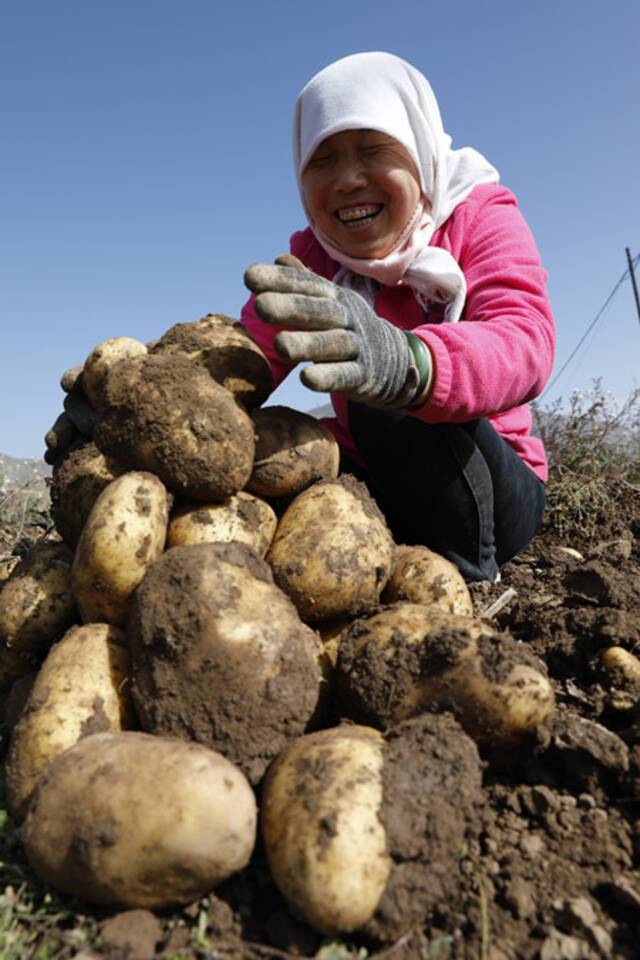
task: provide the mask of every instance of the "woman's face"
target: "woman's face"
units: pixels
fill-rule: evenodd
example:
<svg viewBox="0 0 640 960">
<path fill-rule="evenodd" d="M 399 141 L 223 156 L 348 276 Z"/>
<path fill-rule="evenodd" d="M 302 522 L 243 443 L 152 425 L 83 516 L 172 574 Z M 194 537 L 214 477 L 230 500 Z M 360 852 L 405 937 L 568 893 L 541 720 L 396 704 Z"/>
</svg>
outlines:
<svg viewBox="0 0 640 960">
<path fill-rule="evenodd" d="M 341 251 L 354 258 L 378 259 L 390 252 L 413 214 L 421 194 L 419 176 L 414 161 L 404 146 L 386 134 L 366 129 L 352 129 L 329 136 L 315 149 L 302 174 L 302 191 L 307 210 L 314 223 Z"/>
</svg>

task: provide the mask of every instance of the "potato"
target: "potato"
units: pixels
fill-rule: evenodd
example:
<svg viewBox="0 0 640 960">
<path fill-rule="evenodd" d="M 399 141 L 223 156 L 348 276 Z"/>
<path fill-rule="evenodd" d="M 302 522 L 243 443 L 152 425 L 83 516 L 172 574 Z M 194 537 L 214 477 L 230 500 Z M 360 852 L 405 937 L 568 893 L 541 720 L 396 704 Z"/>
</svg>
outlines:
<svg viewBox="0 0 640 960">
<path fill-rule="evenodd" d="M 462 575 L 456 566 L 445 558 L 422 545 L 410 546 L 403 545 L 396 548 L 392 573 L 382 595 L 383 603 L 391 603 L 404 600 L 425 605 L 433 605 L 448 612 L 464 616 L 473 616 L 473 605 L 469 591 Z"/>
<path fill-rule="evenodd" d="M 383 517 L 364 485 L 348 475 L 342 475 L 337 481 L 318 482 L 295 498 L 282 516 L 267 557 L 279 586 L 290 596 L 304 620 L 317 621 L 357 615 L 375 607 L 390 574 L 393 554 L 393 542 Z"/>
<path fill-rule="evenodd" d="M 238 402 L 248 409 L 253 409 L 265 401 L 273 389 L 273 379 L 269 363 L 262 351 L 239 322 L 223 314 L 208 314 L 200 319 L 189 323 L 179 323 L 170 328 L 151 348 L 151 352 L 159 354 L 183 354 L 207 369 L 213 379 L 233 394 Z"/>
<path fill-rule="evenodd" d="M 76 547 L 83 527 L 98 496 L 106 486 L 119 476 L 126 472 L 126 468 L 115 460 L 102 454 L 92 442 L 72 449 L 57 461 L 52 472 L 51 497 L 51 511 L 57 531 L 69 546 Z"/>
<path fill-rule="evenodd" d="M 136 592 L 127 632 L 132 656 L 134 697 L 141 724 L 150 733 L 193 739 L 217 749 L 240 766 L 254 784 L 260 780 L 268 763 L 291 738 L 303 733 L 317 706 L 321 677 L 317 661 L 318 639 L 312 630 L 301 622 L 290 600 L 275 586 L 269 567 L 244 544 L 235 542 L 172 547 L 152 566 Z"/>
<path fill-rule="evenodd" d="M 105 382 L 110 371 L 116 364 L 127 358 L 147 354 L 147 347 L 138 340 L 126 337 L 117 337 L 103 341 L 94 348 L 85 361 L 82 373 L 82 386 L 85 394 L 90 403 L 96 408 L 100 405 L 103 395 Z"/>
<path fill-rule="evenodd" d="M 255 842 L 256 805 L 252 790 L 243 775 L 224 757 L 202 746 L 154 737 L 141 733 L 98 733 L 83 739 L 51 762 L 43 774 L 25 822 L 24 835 L 26 854 L 33 868 L 44 881 L 64 893 L 109 906 L 155 909 L 191 902 L 203 896 L 248 862 Z"/>
<path fill-rule="evenodd" d="M 325 933 L 346 932 L 358 929 L 371 918 L 384 891 L 391 868 L 391 862 L 386 849 L 386 837 L 380 814 L 383 798 L 382 768 L 384 739 L 380 733 L 369 728 L 355 725 L 311 734 L 294 742 L 270 767 L 263 787 L 261 821 L 266 852 L 275 881 L 286 899 L 294 905 L 311 925 Z M 321 770 L 325 773 L 321 779 L 315 772 Z"/>
<path fill-rule="evenodd" d="M 608 703 L 611 708 L 618 711 L 626 711 L 632 709 L 640 700 L 640 660 L 633 654 L 620 646 L 613 646 L 603 651 L 600 656 L 600 668 L 603 680 L 608 690 Z"/>
<path fill-rule="evenodd" d="M 247 489 L 260 496 L 277 497 L 288 497 L 297 495 L 317 481 L 337 479 L 340 457 L 338 444 L 327 427 L 310 415 L 282 406 L 273 406 L 254 411 L 252 416 L 257 436 L 254 465 Z"/>
<path fill-rule="evenodd" d="M 481 795 L 481 768 L 477 750 L 452 717 L 427 715 L 402 724 L 385 736 L 365 726 L 347 725 L 304 736 L 288 746 L 269 768 L 262 791 L 261 823 L 266 855 L 275 881 L 285 898 L 313 927 L 328 935 L 360 930 L 383 940 L 393 939 L 419 925 L 460 890 L 461 847 L 479 828 L 478 808 Z"/>
<path fill-rule="evenodd" d="M 239 492 L 221 503 L 205 504 L 186 503 L 176 507 L 171 513 L 167 536 L 167 547 L 210 542 L 227 542 L 236 541 L 245 543 L 253 549 L 258 556 L 264 556 L 273 538 L 278 523 L 276 513 L 266 502 L 245 492 Z"/>
<path fill-rule="evenodd" d="M 118 626 L 126 621 L 132 596 L 150 564 L 159 557 L 164 548 L 168 519 L 168 506 L 166 489 L 158 478 L 149 473 L 134 471 L 123 475 L 110 483 L 98 497 L 83 529 L 74 558 L 71 573 L 72 590 L 84 621 L 106 622 Z"/>
<path fill-rule="evenodd" d="M 135 469 L 148 470 L 157 475 L 170 490 L 186 498 L 206 502 L 222 500 L 243 489 L 252 471 L 255 444 L 253 426 L 247 414 L 228 391 L 215 382 L 204 369 L 184 356 L 170 354 L 142 356 L 120 362 L 112 371 L 107 382 L 94 436 L 98 449 Z"/>
<path fill-rule="evenodd" d="M 129 657 L 122 630 L 99 622 L 70 629 L 59 643 L 53 646 L 35 680 L 26 704 L 12 734 L 6 769 L 8 807 L 13 817 L 20 820 L 24 817 L 30 796 L 43 770 L 52 759 L 84 737 L 93 733 L 131 728 L 136 722 L 129 686 Z"/>
<path fill-rule="evenodd" d="M 342 635 L 338 659 L 338 683 L 345 708 L 355 718 L 385 727 L 415 715 L 425 709 L 444 708 L 453 710 L 464 728 L 476 741 L 491 749 L 502 751 L 536 731 L 551 714 L 554 703 L 553 692 L 543 665 L 524 644 L 492 631 L 487 625 L 431 607 L 408 603 L 398 603 L 352 624 Z"/>
<path fill-rule="evenodd" d="M 0 686 L 4 686 L 33 669 L 43 658 L 50 645 L 61 636 L 77 617 L 76 606 L 70 586 L 72 555 L 67 546 L 60 542 L 46 541 L 37 543 L 13 569 L 0 594 Z"/>
</svg>

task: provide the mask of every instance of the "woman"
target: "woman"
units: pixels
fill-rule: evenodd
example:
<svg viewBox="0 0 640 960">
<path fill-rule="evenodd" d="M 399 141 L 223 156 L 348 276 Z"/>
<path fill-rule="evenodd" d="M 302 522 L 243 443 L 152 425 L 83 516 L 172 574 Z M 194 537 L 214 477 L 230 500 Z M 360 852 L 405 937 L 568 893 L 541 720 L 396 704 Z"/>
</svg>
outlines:
<svg viewBox="0 0 640 960">
<path fill-rule="evenodd" d="M 243 310 L 242 321 L 269 358 L 276 384 L 300 361 L 310 361 L 301 378 L 310 389 L 331 392 L 336 418 L 330 422 L 347 462 L 364 477 L 377 499 L 398 542 L 423 543 L 454 561 L 468 580 L 497 579 L 499 567 L 530 542 L 542 518 L 546 461 L 541 442 L 530 435 L 531 419 L 526 403 L 543 389 L 553 363 L 554 326 L 538 251 L 512 194 L 498 185 L 498 172 L 474 149 L 451 150 L 429 82 L 414 67 L 389 53 L 363 53 L 330 64 L 305 86 L 297 101 L 294 120 L 294 163 L 309 227 L 291 237 L 291 256 L 278 257 L 275 264 L 250 267 L 244 279 L 254 293 Z"/>
</svg>

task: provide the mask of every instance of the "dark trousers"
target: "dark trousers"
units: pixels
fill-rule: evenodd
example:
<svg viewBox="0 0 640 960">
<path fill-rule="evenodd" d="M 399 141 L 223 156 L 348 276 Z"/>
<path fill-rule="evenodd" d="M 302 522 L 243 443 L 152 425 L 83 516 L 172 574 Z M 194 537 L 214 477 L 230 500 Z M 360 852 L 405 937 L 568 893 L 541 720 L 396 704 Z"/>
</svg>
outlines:
<svg viewBox="0 0 640 960">
<path fill-rule="evenodd" d="M 364 479 L 384 514 L 397 543 L 425 545 L 454 562 L 467 580 L 496 580 L 499 568 L 527 545 L 539 528 L 544 506 L 544 487 L 540 480 L 484 418 L 461 424 L 427 424 L 401 411 L 376 410 L 363 404 L 349 403 L 349 417 L 352 436 L 367 469 Z"/>
</svg>

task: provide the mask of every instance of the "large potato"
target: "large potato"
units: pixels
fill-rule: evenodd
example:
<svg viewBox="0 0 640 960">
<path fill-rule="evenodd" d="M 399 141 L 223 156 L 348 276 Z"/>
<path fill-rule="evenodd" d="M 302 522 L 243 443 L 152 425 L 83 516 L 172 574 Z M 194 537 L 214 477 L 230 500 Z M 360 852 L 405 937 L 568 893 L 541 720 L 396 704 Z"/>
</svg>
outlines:
<svg viewBox="0 0 640 960">
<path fill-rule="evenodd" d="M 345 707 L 351 715 L 384 728 L 433 707 L 452 709 L 470 736 L 487 747 L 503 751 L 540 727 L 553 711 L 554 697 L 542 663 L 525 645 L 493 631 L 485 624 L 429 606 L 407 603 L 398 603 L 353 624 L 342 633 L 338 661 L 338 683 Z"/>
<path fill-rule="evenodd" d="M 260 779 L 268 763 L 291 737 L 303 734 L 317 706 L 321 678 L 318 662 L 318 639 L 312 630 L 301 622 L 290 600 L 277 588 L 267 564 L 242 543 L 214 543 L 174 547 L 151 567 L 135 594 L 127 633 L 132 653 L 134 699 L 143 728 L 148 732 L 196 740 L 213 747 L 238 764 L 254 783 Z"/>
<path fill-rule="evenodd" d="M 52 643 L 59 638 L 76 618 L 76 607 L 70 584 L 72 555 L 67 546 L 59 542 L 38 542 L 13 569 L 0 594 L 0 686 L 4 686 L 16 678 L 29 672 L 42 658 Z"/>
<path fill-rule="evenodd" d="M 291 598 L 304 620 L 317 621 L 357 615 L 375 607 L 390 574 L 393 554 L 393 542 L 383 517 L 364 485 L 348 475 L 342 475 L 338 480 L 317 483 L 296 497 L 282 516 L 267 557 L 277 583 Z"/>
<path fill-rule="evenodd" d="M 147 347 L 139 341 L 128 337 L 117 337 L 103 341 L 92 350 L 85 361 L 82 372 L 82 387 L 86 396 L 91 404 L 96 408 L 100 405 L 103 395 L 105 382 L 109 373 L 116 364 L 127 358 L 147 354 Z"/>
<path fill-rule="evenodd" d="M 148 355 L 122 361 L 113 368 L 107 380 L 93 438 L 99 449 L 133 468 L 154 472 L 171 491 L 187 498 L 206 501 L 222 500 L 243 488 L 251 473 L 255 446 L 253 426 L 247 414 L 230 393 L 213 380 L 206 370 L 183 355 Z"/>
<path fill-rule="evenodd" d="M 261 823 L 266 854 L 276 883 L 287 900 L 313 927 L 329 935 L 363 929 L 381 939 L 391 939 L 418 925 L 459 890 L 461 850 L 467 835 L 478 830 L 476 809 L 480 798 L 481 770 L 476 748 L 450 716 L 427 715 L 407 722 L 384 736 L 372 729 L 352 724 L 308 735 L 289 745 L 268 770 L 262 793 Z"/>
<path fill-rule="evenodd" d="M 257 410 L 252 414 L 257 436 L 254 465 L 247 489 L 261 496 L 276 497 L 289 497 L 297 495 L 317 481 L 337 479 L 340 457 L 338 444 L 327 427 L 310 415 L 282 406 L 272 406 Z"/>
<path fill-rule="evenodd" d="M 135 733 L 98 733 L 84 739 L 49 763 L 39 783 L 25 823 L 24 838 L 27 857 L 40 878 L 60 891 L 100 904 L 157 909 L 190 902 L 204 895 L 248 862 L 255 842 L 256 806 L 252 790 L 241 772 L 222 756 L 202 746 Z"/>
<path fill-rule="evenodd" d="M 122 625 L 126 620 L 133 594 L 149 566 L 162 553 L 165 543 L 168 519 L 168 505 L 166 489 L 158 478 L 149 473 L 135 471 L 123 475 L 110 483 L 98 497 L 83 529 L 74 558 L 71 574 L 72 589 L 84 622 L 94 621 Z"/>
<path fill-rule="evenodd" d="M 52 472 L 51 499 L 51 511 L 57 531 L 72 548 L 76 546 L 83 527 L 98 496 L 107 485 L 126 471 L 123 465 L 111 457 L 107 457 L 98 450 L 94 443 L 89 443 L 74 448 L 57 460 Z"/>
<path fill-rule="evenodd" d="M 451 613 L 466 616 L 473 616 L 473 605 L 468 588 L 458 568 L 445 558 L 421 545 L 411 546 L 403 545 L 396 548 L 392 573 L 382 595 L 383 602 L 390 603 L 403 600 L 426 605 L 432 605 Z"/>
<path fill-rule="evenodd" d="M 177 506 L 171 513 L 167 536 L 167 547 L 213 542 L 227 542 L 236 541 L 245 543 L 255 551 L 258 556 L 264 556 L 273 538 L 277 525 L 277 517 L 271 506 L 264 501 L 245 492 L 239 492 L 221 503 L 207 504 L 188 503 Z"/>
<path fill-rule="evenodd" d="M 25 815 L 28 801 L 41 773 L 51 760 L 82 738 L 93 733 L 126 729 L 136 725 L 129 685 L 129 656 L 122 631 L 106 624 L 93 623 L 70 629 L 60 642 L 54 645 L 37 676 L 19 720 L 13 731 L 6 768 L 8 806 L 12 815 L 19 820 Z"/>
<path fill-rule="evenodd" d="M 228 390 L 246 409 L 253 409 L 265 401 L 273 389 L 273 380 L 269 364 L 263 352 L 240 323 L 223 314 L 208 314 L 199 320 L 173 325 L 151 348 L 151 352 L 159 354 L 183 354 L 207 369 L 212 378 Z"/>
</svg>

